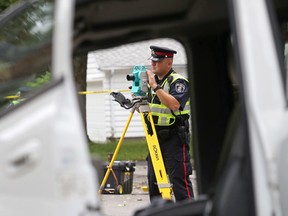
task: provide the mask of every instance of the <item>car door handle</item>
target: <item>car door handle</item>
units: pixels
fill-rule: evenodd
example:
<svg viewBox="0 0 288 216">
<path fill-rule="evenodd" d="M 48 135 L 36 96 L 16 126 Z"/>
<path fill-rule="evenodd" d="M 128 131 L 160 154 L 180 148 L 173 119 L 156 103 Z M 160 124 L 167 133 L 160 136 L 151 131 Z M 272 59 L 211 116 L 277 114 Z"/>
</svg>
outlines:
<svg viewBox="0 0 288 216">
<path fill-rule="evenodd" d="M 7 171 L 9 175 L 13 175 L 13 176 L 21 174 L 24 174 L 30 171 L 36 165 L 40 158 L 40 142 L 35 140 L 31 140 L 25 143 L 24 141 L 24 145 L 13 151 L 12 152 L 12 153 L 8 155 L 6 166 L 6 171 Z"/>
</svg>

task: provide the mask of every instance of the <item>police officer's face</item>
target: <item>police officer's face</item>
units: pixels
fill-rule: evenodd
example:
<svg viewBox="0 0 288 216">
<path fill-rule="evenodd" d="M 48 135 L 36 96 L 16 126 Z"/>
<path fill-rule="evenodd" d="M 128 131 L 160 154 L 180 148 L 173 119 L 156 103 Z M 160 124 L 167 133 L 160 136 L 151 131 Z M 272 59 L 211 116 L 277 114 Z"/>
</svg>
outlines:
<svg viewBox="0 0 288 216">
<path fill-rule="evenodd" d="M 151 69 L 154 74 L 162 76 L 160 75 L 166 75 L 164 74 L 168 73 L 172 66 L 173 61 L 172 58 L 165 58 L 160 61 L 158 62 L 152 60 L 151 63 Z"/>
</svg>

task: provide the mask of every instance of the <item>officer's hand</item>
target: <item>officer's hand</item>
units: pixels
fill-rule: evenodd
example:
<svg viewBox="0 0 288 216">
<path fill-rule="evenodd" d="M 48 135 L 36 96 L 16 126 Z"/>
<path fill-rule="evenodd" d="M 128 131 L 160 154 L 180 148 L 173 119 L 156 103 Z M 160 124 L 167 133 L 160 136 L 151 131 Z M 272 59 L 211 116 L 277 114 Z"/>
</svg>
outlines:
<svg viewBox="0 0 288 216">
<path fill-rule="evenodd" d="M 148 80 L 149 84 L 152 89 L 156 88 L 157 84 L 156 82 L 154 73 L 150 70 L 145 71 L 147 72 Z"/>
</svg>

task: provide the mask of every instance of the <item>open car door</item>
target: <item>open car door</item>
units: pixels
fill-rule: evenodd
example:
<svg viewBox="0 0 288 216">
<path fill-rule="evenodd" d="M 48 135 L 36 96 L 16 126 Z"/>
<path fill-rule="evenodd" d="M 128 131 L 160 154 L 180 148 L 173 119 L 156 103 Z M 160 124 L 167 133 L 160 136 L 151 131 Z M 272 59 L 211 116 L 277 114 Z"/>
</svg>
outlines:
<svg viewBox="0 0 288 216">
<path fill-rule="evenodd" d="M 282 16 L 275 17 L 274 5 L 269 1 L 264 1 L 258 0 L 252 1 L 239 1 L 231 0 L 233 10 L 235 45 L 238 51 L 239 70 L 242 78 L 243 96 L 243 102 L 245 106 L 249 138 L 253 175 L 253 185 L 255 197 L 255 208 L 258 215 L 287 215 L 288 189 L 287 158 L 288 150 L 287 146 L 288 136 L 287 130 L 288 126 L 287 91 L 286 79 L 287 75 L 284 66 L 284 49 L 283 40 L 280 29 L 281 29 Z M 284 38 L 287 36 L 287 30 L 285 27 Z"/>
<path fill-rule="evenodd" d="M 54 1 L 50 0 L 42 0 L 40 1 L 24 1 L 3 14 L 0 19 L 0 134 L 0 162 L 1 166 L 0 181 L 0 215 L 14 216 L 19 215 L 44 215 L 48 216 L 59 215 L 99 215 L 99 201 L 97 197 L 97 178 L 90 162 L 85 133 L 80 115 L 73 79 L 71 52 L 72 18 L 74 10 L 74 2 L 69 0 Z"/>
</svg>

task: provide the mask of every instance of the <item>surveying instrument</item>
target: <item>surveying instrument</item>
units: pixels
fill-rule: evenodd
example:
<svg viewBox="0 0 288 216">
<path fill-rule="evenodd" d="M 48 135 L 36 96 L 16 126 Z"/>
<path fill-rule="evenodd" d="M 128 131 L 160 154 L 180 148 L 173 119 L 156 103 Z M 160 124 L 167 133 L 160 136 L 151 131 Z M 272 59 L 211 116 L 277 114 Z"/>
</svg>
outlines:
<svg viewBox="0 0 288 216">
<path fill-rule="evenodd" d="M 131 93 L 135 96 L 132 100 L 126 98 L 122 93 L 118 92 L 112 92 L 111 94 L 114 98 L 123 108 L 127 109 L 131 109 L 131 111 L 121 136 L 114 153 L 108 166 L 98 192 L 101 193 L 112 169 L 114 162 L 122 144 L 123 140 L 132 118 L 135 110 L 139 111 L 141 118 L 142 123 L 145 134 L 149 152 L 150 154 L 157 182 L 158 187 L 163 199 L 167 199 L 172 200 L 171 195 L 172 189 L 170 184 L 168 178 L 165 168 L 160 147 L 157 136 L 155 127 L 149 105 L 147 100 L 148 84 L 148 79 L 145 66 L 134 66 L 133 74 L 127 76 L 127 80 L 133 81 L 131 89 Z"/>
</svg>

